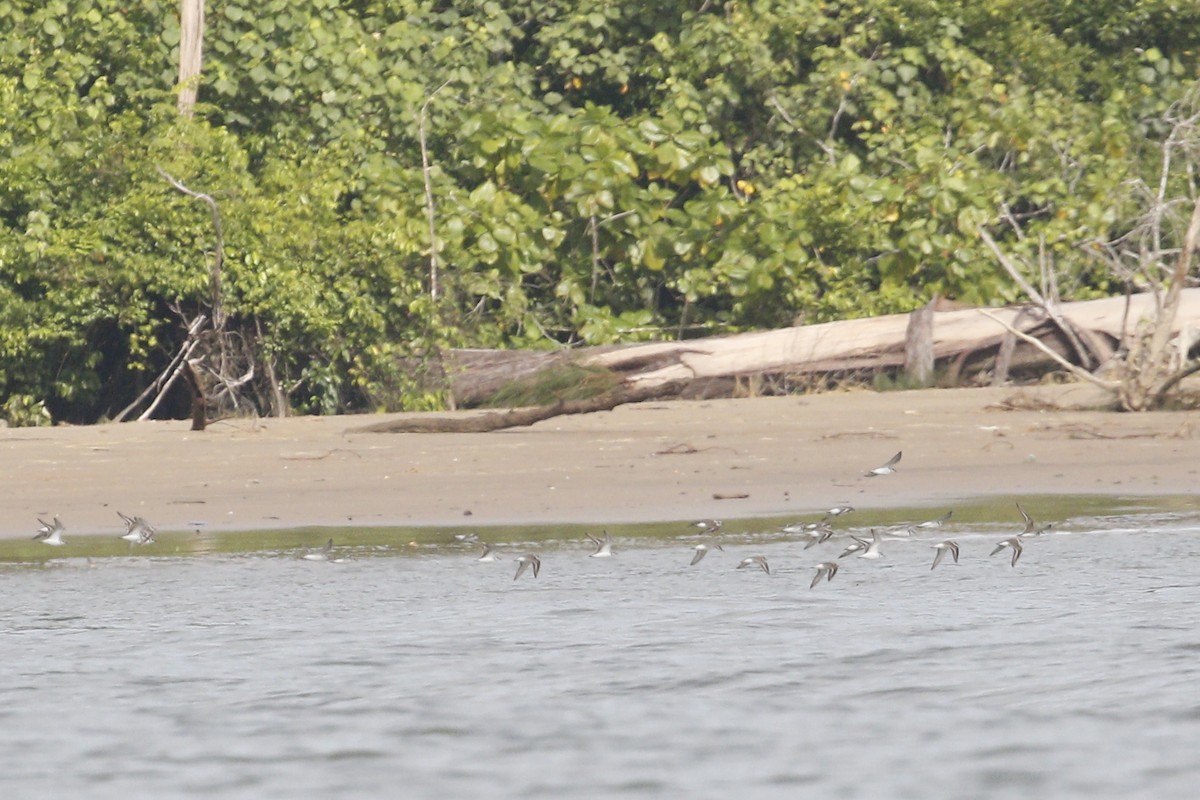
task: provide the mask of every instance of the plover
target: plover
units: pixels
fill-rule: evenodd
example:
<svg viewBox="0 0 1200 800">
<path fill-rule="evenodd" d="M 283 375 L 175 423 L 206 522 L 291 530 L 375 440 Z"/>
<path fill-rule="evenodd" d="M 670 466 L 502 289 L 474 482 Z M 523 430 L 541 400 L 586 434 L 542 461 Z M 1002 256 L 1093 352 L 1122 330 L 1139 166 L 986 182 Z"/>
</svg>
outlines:
<svg viewBox="0 0 1200 800">
<path fill-rule="evenodd" d="M 998 543 L 990 555 L 993 556 L 1007 547 L 1012 549 L 1012 553 L 1011 566 L 1015 566 L 1021 555 L 1023 548 L 1021 541 L 1020 535 L 1007 538 Z"/>
<path fill-rule="evenodd" d="M 588 534 L 588 538 L 596 547 L 596 551 L 589 556 L 592 557 L 610 557 L 613 555 L 611 538 L 607 531 L 603 531 L 603 538 Z"/>
<path fill-rule="evenodd" d="M 479 541 L 479 537 L 477 533 L 470 532 L 468 533 L 453 534 L 453 538 L 456 542 L 463 543 L 476 543 Z"/>
<path fill-rule="evenodd" d="M 879 467 L 864 472 L 864 477 L 872 477 L 890 474 L 896 472 L 895 466 L 901 459 L 902 451 L 896 454 L 883 465 Z"/>
<path fill-rule="evenodd" d="M 954 562 L 958 564 L 959 552 L 959 546 L 956 541 L 946 540 L 932 546 L 936 551 L 931 570 L 937 567 L 948 551 L 952 555 Z"/>
<path fill-rule="evenodd" d="M 495 554 L 493 545 L 485 543 L 483 552 L 477 560 L 481 562 L 496 562 L 498 559 Z"/>
<path fill-rule="evenodd" d="M 1036 523 L 1018 502 L 1016 506 L 1022 517 L 1025 524 L 1024 530 L 1018 535 L 1023 538 L 1028 538 L 1041 535 L 1052 527 L 1052 523 L 1046 524 L 1038 527 Z"/>
<path fill-rule="evenodd" d="M 703 531 L 709 533 L 714 533 L 720 530 L 723 526 L 723 521 L 715 519 L 709 519 L 705 520 L 701 520 L 693 523 L 692 527 L 700 528 Z"/>
<path fill-rule="evenodd" d="M 154 536 L 156 529 L 140 516 L 130 517 L 117 510 L 118 515 L 126 522 L 127 532 L 118 538 L 137 545 L 143 545 L 156 542 Z"/>
<path fill-rule="evenodd" d="M 698 564 L 707 554 L 710 549 L 715 549 L 723 552 L 723 547 L 715 543 L 711 545 L 702 543 L 696 545 L 692 548 L 695 553 L 689 565 L 694 566 Z"/>
<path fill-rule="evenodd" d="M 769 565 L 765 556 L 757 555 L 745 558 L 737 565 L 736 569 L 741 569 L 749 567 L 759 568 L 764 572 L 769 575 L 770 571 Z"/>
<path fill-rule="evenodd" d="M 823 578 L 827 581 L 831 581 L 838 571 L 839 565 L 835 562 L 822 562 L 816 566 L 816 574 L 810 585 L 810 589 L 814 588 Z"/>
<path fill-rule="evenodd" d="M 324 546 L 309 551 L 302 556 L 302 560 L 317 561 L 326 561 L 330 560 L 330 556 L 333 546 L 333 541 L 331 537 Z"/>
<path fill-rule="evenodd" d="M 33 540 L 42 542 L 45 544 L 55 546 L 61 546 L 66 544 L 63 536 L 65 529 L 59 518 L 53 517 L 53 524 L 48 523 L 39 518 L 38 521 L 42 524 Z"/>
<path fill-rule="evenodd" d="M 514 581 L 518 579 L 527 568 L 532 567 L 533 578 L 537 578 L 539 573 L 541 564 L 540 559 L 537 555 L 529 554 L 514 559 L 518 564 L 518 568 L 514 577 Z"/>
</svg>

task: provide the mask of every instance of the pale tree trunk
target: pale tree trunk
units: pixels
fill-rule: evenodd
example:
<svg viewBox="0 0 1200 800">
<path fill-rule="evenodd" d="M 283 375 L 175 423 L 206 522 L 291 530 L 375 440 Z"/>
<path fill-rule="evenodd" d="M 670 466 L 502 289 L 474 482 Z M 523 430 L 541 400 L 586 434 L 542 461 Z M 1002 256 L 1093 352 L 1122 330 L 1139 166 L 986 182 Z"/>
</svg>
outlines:
<svg viewBox="0 0 1200 800">
<path fill-rule="evenodd" d="M 202 49 L 204 25 L 204 0 L 181 0 L 180 21 L 180 55 L 178 112 L 184 116 L 191 116 L 196 100 L 202 61 Z"/>
<path fill-rule="evenodd" d="M 910 386 L 926 387 L 932 384 L 934 372 L 933 322 L 937 299 L 936 295 L 929 303 L 910 313 L 905 338 L 904 367 L 906 377 Z"/>
</svg>

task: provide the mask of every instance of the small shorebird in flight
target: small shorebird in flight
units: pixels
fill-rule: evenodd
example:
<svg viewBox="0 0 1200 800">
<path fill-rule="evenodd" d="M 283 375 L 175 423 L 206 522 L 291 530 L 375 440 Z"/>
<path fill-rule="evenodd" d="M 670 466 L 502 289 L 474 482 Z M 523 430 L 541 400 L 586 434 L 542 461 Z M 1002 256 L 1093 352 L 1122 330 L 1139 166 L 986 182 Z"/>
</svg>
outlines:
<svg viewBox="0 0 1200 800">
<path fill-rule="evenodd" d="M 898 452 L 882 466 L 864 472 L 864 477 L 872 477 L 886 475 L 896 472 L 895 466 L 901 459 L 902 455 L 902 451 Z"/>
<path fill-rule="evenodd" d="M 809 540 L 804 549 L 808 549 L 829 539 L 833 534 L 833 530 L 829 523 L 824 521 L 804 524 L 796 523 L 785 526 L 781 529 L 784 533 L 804 536 Z"/>
<path fill-rule="evenodd" d="M 932 546 L 936 551 L 935 557 L 931 567 L 931 571 L 938 566 L 948 551 L 953 559 L 954 563 L 958 564 L 959 554 L 959 546 L 956 541 L 946 540 Z"/>
<path fill-rule="evenodd" d="M 66 544 L 63 535 L 66 529 L 58 518 L 54 516 L 52 525 L 39 518 L 38 521 L 42 524 L 33 540 L 42 542 L 45 544 L 55 546 L 61 546 Z"/>
<path fill-rule="evenodd" d="M 823 543 L 833 536 L 833 530 L 829 528 L 825 528 L 806 532 L 803 534 L 808 540 L 804 548 L 806 550 Z"/>
<path fill-rule="evenodd" d="M 1011 566 L 1015 566 L 1021 555 L 1023 548 L 1020 535 L 1007 538 L 998 543 L 990 555 L 994 555 L 1007 547 L 1012 549 L 1012 553 Z"/>
<path fill-rule="evenodd" d="M 695 545 L 692 549 L 696 552 L 689 565 L 694 566 L 700 562 L 706 556 L 710 549 L 715 549 L 723 552 L 723 547 L 719 544 L 715 543 L 711 545 L 702 543 Z"/>
<path fill-rule="evenodd" d="M 126 522 L 127 532 L 118 538 L 137 545 L 143 545 L 156 542 L 154 536 L 156 529 L 140 516 L 129 517 L 118 510 L 118 515 Z"/>
<path fill-rule="evenodd" d="M 317 561 L 329 561 L 331 552 L 333 547 L 333 540 L 331 537 L 324 546 L 309 551 L 302 556 L 302 560 Z"/>
<path fill-rule="evenodd" d="M 494 552 L 494 545 L 486 543 L 483 545 L 484 550 L 477 560 L 481 562 L 494 562 L 498 560 Z"/>
<path fill-rule="evenodd" d="M 816 574 L 810 585 L 810 589 L 814 588 L 823 578 L 827 581 L 831 581 L 838 571 L 839 565 L 835 562 L 822 562 L 816 566 Z"/>
<path fill-rule="evenodd" d="M 870 542 L 857 537 L 853 537 L 865 548 L 857 554 L 860 558 L 873 559 L 878 559 L 883 557 L 879 550 L 881 539 L 877 529 L 871 529 L 871 534 L 872 538 Z"/>
<path fill-rule="evenodd" d="M 596 551 L 589 555 L 592 557 L 611 557 L 613 554 L 611 537 L 605 529 L 601 538 L 588 533 L 588 538 L 596 547 Z"/>
<path fill-rule="evenodd" d="M 764 572 L 769 575 L 770 571 L 769 565 L 765 556 L 759 555 L 744 558 L 737 566 L 736 569 L 741 569 L 749 567 L 761 569 Z"/>
<path fill-rule="evenodd" d="M 953 510 L 950 510 L 940 517 L 935 519 L 925 521 L 912 526 L 912 529 L 918 529 L 923 530 L 939 528 L 949 521 L 953 514 Z"/>
<path fill-rule="evenodd" d="M 514 559 L 518 564 L 518 568 L 514 577 L 514 581 L 518 579 L 527 568 L 532 568 L 533 577 L 537 578 L 539 573 L 541 564 L 540 559 L 537 555 L 529 554 Z"/>
<path fill-rule="evenodd" d="M 845 558 L 852 553 L 858 553 L 858 558 L 863 559 L 879 559 L 883 558 L 883 553 L 880 553 L 880 532 L 871 527 L 871 541 L 867 541 L 861 537 L 850 534 L 855 543 L 842 551 L 838 558 Z"/>
<path fill-rule="evenodd" d="M 1025 525 L 1023 531 L 1018 535 L 1023 538 L 1028 538 L 1041 535 L 1052 527 L 1052 522 L 1039 527 L 1029 514 L 1025 511 L 1018 502 L 1016 506 L 1022 517 Z"/>
<path fill-rule="evenodd" d="M 470 532 L 466 533 L 454 534 L 453 537 L 456 542 L 463 543 L 476 543 L 479 541 L 479 537 L 477 533 Z"/>
<path fill-rule="evenodd" d="M 851 535 L 853 542 L 846 547 L 839 555 L 838 558 L 844 558 L 853 554 L 864 552 L 868 548 L 869 543 L 859 537 Z"/>
<path fill-rule="evenodd" d="M 835 518 L 854 511 L 855 510 L 852 506 L 846 505 L 839 505 L 827 510 L 823 522 Z"/>
<path fill-rule="evenodd" d="M 723 521 L 716 519 L 708 519 L 695 522 L 692 526 L 701 529 L 701 531 L 708 533 L 715 533 L 723 527 Z"/>
</svg>

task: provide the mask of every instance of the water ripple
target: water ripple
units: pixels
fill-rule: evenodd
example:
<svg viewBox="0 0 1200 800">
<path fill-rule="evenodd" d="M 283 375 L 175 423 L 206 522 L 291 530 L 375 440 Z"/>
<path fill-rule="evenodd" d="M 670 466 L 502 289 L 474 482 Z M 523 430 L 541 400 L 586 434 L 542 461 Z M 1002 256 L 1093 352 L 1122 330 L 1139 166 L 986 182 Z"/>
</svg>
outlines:
<svg viewBox="0 0 1200 800">
<path fill-rule="evenodd" d="M 299 562 L 291 552 L 268 557 L 106 560 L 101 568 L 6 571 L 6 607 L 0 611 L 0 649 L 8 681 L 0 690 L 5 796 L 312 798 L 431 797 L 772 797 L 788 791 L 834 797 L 1190 796 L 1200 776 L 1191 748 L 1200 727 L 1195 609 L 1200 593 L 1191 565 L 1200 553 L 1200 531 L 1165 519 L 1120 519 L 1031 542 L 1017 568 L 987 556 L 994 532 L 963 531 L 963 562 L 930 575 L 927 541 L 889 541 L 885 565 L 847 559 L 836 581 L 810 591 L 811 563 L 836 555 L 837 542 L 819 557 L 776 535 L 750 536 L 690 569 L 681 542 L 638 542 L 636 559 L 589 560 L 576 542 L 538 543 L 545 557 L 541 578 L 513 583 L 511 569 L 478 564 L 461 548 L 442 547 L 397 559 L 375 551 L 332 569 Z M 738 558 L 758 551 L 771 558 L 772 576 L 734 571 Z"/>
</svg>

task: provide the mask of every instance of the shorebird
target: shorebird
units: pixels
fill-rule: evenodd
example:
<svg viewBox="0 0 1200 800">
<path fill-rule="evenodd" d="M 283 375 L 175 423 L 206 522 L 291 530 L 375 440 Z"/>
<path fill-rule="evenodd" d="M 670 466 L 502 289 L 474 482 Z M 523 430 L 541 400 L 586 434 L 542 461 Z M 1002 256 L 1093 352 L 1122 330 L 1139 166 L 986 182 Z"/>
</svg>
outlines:
<svg viewBox="0 0 1200 800">
<path fill-rule="evenodd" d="M 537 578 L 539 573 L 541 564 L 540 559 L 537 555 L 528 554 L 514 559 L 518 564 L 518 568 L 514 577 L 514 581 L 518 579 L 527 568 L 532 567 L 533 577 Z"/>
<path fill-rule="evenodd" d="M 718 531 L 724 526 L 722 520 L 712 519 L 702 520 L 693 523 L 692 527 L 696 527 L 707 533 L 714 533 Z"/>
<path fill-rule="evenodd" d="M 469 532 L 471 533 L 466 533 L 454 534 L 453 537 L 456 542 L 463 543 L 478 543 L 479 538 L 477 533 Z"/>
<path fill-rule="evenodd" d="M 952 556 L 954 561 L 957 565 L 959 556 L 959 546 L 956 541 L 946 540 L 932 546 L 936 551 L 935 557 L 930 571 L 938 566 L 948 551 Z"/>
<path fill-rule="evenodd" d="M 872 559 L 878 559 L 883 557 L 879 550 L 881 539 L 877 529 L 871 529 L 871 534 L 872 538 L 869 543 L 864 540 L 858 539 L 866 548 L 857 555 L 861 558 Z"/>
<path fill-rule="evenodd" d="M 758 555 L 745 558 L 737 565 L 736 569 L 741 569 L 749 567 L 755 567 L 760 569 L 764 572 L 769 575 L 770 571 L 769 565 L 765 556 Z"/>
<path fill-rule="evenodd" d="M 827 510 L 823 521 L 838 517 L 845 514 L 853 512 L 855 510 L 852 506 L 846 505 L 839 505 Z"/>
<path fill-rule="evenodd" d="M 814 588 L 823 578 L 827 581 L 831 581 L 838 571 L 839 565 L 835 562 L 822 562 L 816 566 L 816 574 L 810 585 L 810 589 Z"/>
<path fill-rule="evenodd" d="M 483 552 L 477 560 L 481 562 L 494 562 L 498 560 L 495 554 L 493 545 L 485 543 Z"/>
<path fill-rule="evenodd" d="M 698 564 L 707 554 L 710 549 L 715 549 L 723 552 L 723 547 L 715 543 L 711 545 L 702 543 L 695 545 L 692 549 L 696 552 L 690 563 L 691 566 Z"/>
<path fill-rule="evenodd" d="M 851 537 L 854 541 L 844 549 L 838 557 L 840 559 L 854 554 L 863 552 L 869 547 L 869 543 L 859 537 L 851 535 Z"/>
<path fill-rule="evenodd" d="M 331 537 L 324 546 L 309 551 L 302 556 L 302 560 L 317 561 L 326 561 L 330 560 L 330 556 L 333 546 L 333 541 Z"/>
<path fill-rule="evenodd" d="M 597 537 L 588 533 L 588 538 L 596 547 L 596 551 L 589 556 L 592 557 L 610 557 L 613 555 L 611 538 L 607 531 L 603 531 L 603 538 Z"/>
<path fill-rule="evenodd" d="M 828 540 L 833 534 L 832 529 L 826 528 L 807 532 L 803 534 L 808 540 L 804 548 L 806 550 L 811 548 Z"/>
<path fill-rule="evenodd" d="M 137 545 L 143 545 L 156 542 L 154 536 L 156 529 L 140 516 L 130 517 L 117 510 L 118 515 L 126 522 L 127 532 L 118 538 Z"/>
<path fill-rule="evenodd" d="M 953 516 L 953 510 L 950 510 L 941 517 L 916 524 L 911 528 L 918 529 L 932 529 L 941 527 Z"/>
<path fill-rule="evenodd" d="M 1052 527 L 1052 523 L 1046 524 L 1038 528 L 1036 523 L 1018 502 L 1016 505 L 1024 521 L 1025 525 L 1024 530 L 1018 535 L 1023 538 L 1028 538 L 1041 535 Z"/>
<path fill-rule="evenodd" d="M 872 477 L 890 474 L 896 472 L 895 466 L 901 459 L 902 451 L 896 454 L 883 465 L 879 467 L 864 472 L 864 477 Z"/>
<path fill-rule="evenodd" d="M 1007 538 L 998 543 L 990 555 L 994 555 L 1007 547 L 1012 549 L 1012 553 L 1011 566 L 1015 566 L 1021 555 L 1023 548 L 1021 541 L 1020 535 Z"/>
<path fill-rule="evenodd" d="M 42 524 L 37 533 L 32 539 L 36 541 L 41 541 L 45 544 L 55 546 L 61 546 L 66 544 L 63 536 L 65 528 L 58 517 L 53 517 L 53 524 L 48 523 L 39 518 L 38 521 Z"/>
<path fill-rule="evenodd" d="M 833 528 L 825 521 L 810 523 L 796 523 L 785 526 L 780 530 L 785 533 L 803 536 L 809 540 L 804 549 L 808 549 L 829 539 L 833 534 Z"/>
</svg>

